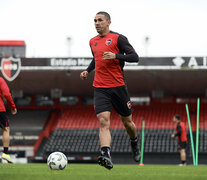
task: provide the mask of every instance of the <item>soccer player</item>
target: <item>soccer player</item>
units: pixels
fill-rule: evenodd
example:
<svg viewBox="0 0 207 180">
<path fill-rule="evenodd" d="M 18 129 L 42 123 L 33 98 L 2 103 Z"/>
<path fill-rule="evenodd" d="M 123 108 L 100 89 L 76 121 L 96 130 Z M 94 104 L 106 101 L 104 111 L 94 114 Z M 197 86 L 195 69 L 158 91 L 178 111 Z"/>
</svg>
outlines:
<svg viewBox="0 0 207 180">
<path fill-rule="evenodd" d="M 94 89 L 94 105 L 96 114 L 99 121 L 99 138 L 101 149 L 101 154 L 98 158 L 99 165 L 103 166 L 108 169 L 113 168 L 113 164 L 111 160 L 110 151 L 111 138 L 110 129 L 110 118 L 111 112 L 113 107 L 120 116 L 122 122 L 130 138 L 133 157 L 136 162 L 140 162 L 140 152 L 138 146 L 138 141 L 137 136 L 136 127 L 132 120 L 131 105 L 130 99 L 125 81 L 123 69 L 125 62 L 138 62 L 139 58 L 137 54 L 132 46 L 128 41 L 126 37 L 122 35 L 109 30 L 109 27 L 111 23 L 110 15 L 106 12 L 101 11 L 96 14 L 94 21 L 95 27 L 98 33 L 99 34 L 90 40 L 90 45 L 93 55 L 93 59 L 85 71 L 81 72 L 80 77 L 83 80 L 87 79 L 88 75 L 91 71 L 95 69 L 95 75 L 93 83 Z"/>
<path fill-rule="evenodd" d="M 172 138 L 173 138 L 177 137 L 178 143 L 178 147 L 180 151 L 180 156 L 181 162 L 180 166 L 182 166 L 186 165 L 186 153 L 187 139 L 186 130 L 184 122 L 182 122 L 179 115 L 177 113 L 173 118 L 173 122 L 177 124 L 176 130 L 176 134 L 172 134 L 171 137 Z"/>
<path fill-rule="evenodd" d="M 8 163 L 12 163 L 11 159 L 8 153 L 8 150 L 10 142 L 10 132 L 9 123 L 8 119 L 6 115 L 6 109 L 4 104 L 3 97 L 7 100 L 8 104 L 11 109 L 11 112 L 14 116 L 17 112 L 17 111 L 16 107 L 14 103 L 8 87 L 5 81 L 1 76 L 0 79 L 0 126 L 3 130 L 2 142 L 3 146 L 3 151 L 2 156 L 1 154 L 2 159 L 6 160 Z"/>
</svg>

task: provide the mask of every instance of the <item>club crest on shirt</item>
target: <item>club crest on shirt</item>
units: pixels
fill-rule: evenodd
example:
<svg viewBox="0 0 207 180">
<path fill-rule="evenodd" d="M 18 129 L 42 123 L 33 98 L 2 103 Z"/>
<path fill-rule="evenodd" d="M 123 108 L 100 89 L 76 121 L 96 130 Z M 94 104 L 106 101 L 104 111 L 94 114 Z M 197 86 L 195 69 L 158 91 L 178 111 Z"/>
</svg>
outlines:
<svg viewBox="0 0 207 180">
<path fill-rule="evenodd" d="M 15 58 L 12 57 L 8 58 L 2 58 L 1 61 L 1 70 L 3 75 L 8 81 L 12 81 L 19 75 L 21 67 L 21 59 L 19 58 Z"/>
<path fill-rule="evenodd" d="M 112 39 L 107 39 L 105 42 L 106 45 L 108 46 L 112 43 Z"/>
<path fill-rule="evenodd" d="M 131 102 L 129 101 L 128 100 L 127 105 L 128 109 L 131 109 Z"/>
</svg>

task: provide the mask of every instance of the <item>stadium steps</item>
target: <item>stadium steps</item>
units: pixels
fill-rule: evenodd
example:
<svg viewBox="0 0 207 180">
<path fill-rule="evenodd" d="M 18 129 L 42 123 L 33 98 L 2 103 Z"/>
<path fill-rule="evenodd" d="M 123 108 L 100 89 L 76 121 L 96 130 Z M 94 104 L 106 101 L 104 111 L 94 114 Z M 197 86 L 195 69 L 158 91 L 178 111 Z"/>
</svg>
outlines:
<svg viewBox="0 0 207 180">
<path fill-rule="evenodd" d="M 99 127 L 98 121 L 95 114 L 92 106 L 74 108 L 61 110 L 55 125 L 53 127 L 54 131 L 44 141 L 37 152 L 37 155 L 46 158 L 48 154 L 54 151 L 61 151 L 68 155 L 72 154 L 91 153 L 99 154 L 98 126 Z M 170 135 L 175 132 L 175 125 L 172 121 L 173 114 L 179 114 L 186 125 L 188 135 L 189 134 L 186 113 L 184 107 L 178 106 L 169 107 L 161 106 L 152 107 L 144 106 L 133 106 L 133 120 L 138 128 L 139 142 L 141 138 L 141 124 L 142 120 L 145 120 L 145 153 L 178 153 L 177 143 L 176 139 L 171 139 Z M 128 137 L 118 115 L 112 110 L 111 119 L 111 126 L 112 142 L 111 149 L 113 153 L 131 153 Z M 207 152 L 207 109 L 201 109 L 200 116 L 200 133 L 199 140 L 200 138 L 199 150 L 202 154 Z M 191 126 L 195 131 L 196 123 L 196 118 L 195 109 L 191 108 L 190 114 L 191 116 Z M 189 143 L 187 151 L 191 157 L 191 146 Z"/>
<path fill-rule="evenodd" d="M 10 146 L 33 146 L 37 140 L 43 129 L 43 125 L 45 120 L 46 120 L 49 115 L 49 110 L 18 110 L 18 113 L 14 116 L 9 112 L 7 113 L 10 125 Z M 0 135 L 0 146 L 2 146 L 2 143 L 1 138 L 2 138 Z"/>
<path fill-rule="evenodd" d="M 35 156 L 37 151 L 41 151 L 40 150 L 43 145 L 41 144 L 44 144 L 47 138 L 49 138 L 51 132 L 55 129 L 58 122 L 59 116 L 60 116 L 60 112 L 58 111 L 53 111 L 45 122 L 43 129 L 43 130 L 40 135 L 38 139 L 34 145 L 34 158 Z"/>
<path fill-rule="evenodd" d="M 45 158 L 52 152 L 56 151 L 60 151 L 65 153 L 66 155 L 70 156 L 70 154 L 74 154 L 95 153 L 98 155 L 99 151 L 99 141 L 98 136 L 99 132 L 98 129 L 55 129 L 47 140 L 46 140 L 41 152 L 37 155 Z M 175 131 L 171 129 L 163 130 L 165 129 L 156 129 L 158 130 L 152 129 L 153 130 L 148 129 L 145 133 L 145 144 L 144 149 L 145 153 L 178 153 L 177 143 L 176 139 L 171 139 L 170 136 Z M 121 129 L 111 129 L 112 139 L 111 149 L 112 153 L 131 153 L 130 142 L 125 130 Z M 201 131 L 200 136 L 200 145 L 199 150 L 201 153 L 205 153 L 207 148 L 206 137 L 206 131 Z M 138 130 L 139 137 L 139 144 L 141 141 L 141 130 Z M 189 143 L 188 148 L 187 152 L 191 154 L 190 145 Z"/>
<path fill-rule="evenodd" d="M 180 106 L 176 107 L 153 107 L 143 106 L 145 107 L 139 106 L 134 106 L 132 110 L 133 112 L 133 120 L 136 125 L 138 129 L 141 129 L 141 124 L 142 120 L 145 120 L 145 129 L 174 129 L 175 125 L 172 120 L 173 114 L 180 114 L 182 121 L 186 124 L 186 128 L 188 128 L 187 118 L 186 115 L 185 108 L 180 108 Z M 99 128 L 98 120 L 97 119 L 92 106 L 87 107 L 73 108 L 65 110 L 62 110 L 56 128 L 59 129 L 94 129 Z M 120 120 L 119 115 L 112 110 L 111 119 L 111 123 L 110 127 L 113 129 L 124 129 L 124 127 Z M 200 129 L 207 129 L 207 109 L 201 109 L 200 116 Z M 196 115 L 194 111 L 191 111 L 190 115 L 191 119 L 191 125 L 193 130 L 197 129 L 196 128 Z"/>
</svg>

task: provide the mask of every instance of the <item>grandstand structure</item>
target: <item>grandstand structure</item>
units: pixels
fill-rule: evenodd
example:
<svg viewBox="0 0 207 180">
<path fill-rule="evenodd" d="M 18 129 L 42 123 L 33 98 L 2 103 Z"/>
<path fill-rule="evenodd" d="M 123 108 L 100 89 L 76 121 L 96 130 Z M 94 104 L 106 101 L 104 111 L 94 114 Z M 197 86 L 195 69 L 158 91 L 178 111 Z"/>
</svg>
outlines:
<svg viewBox="0 0 207 180">
<path fill-rule="evenodd" d="M 19 113 L 15 116 L 10 116 L 11 120 L 11 151 L 17 153 L 17 156 L 26 156 L 32 161 L 45 161 L 51 152 L 58 151 L 64 152 L 71 162 L 96 162 L 99 151 L 98 129 L 99 127 L 93 106 L 93 90 L 92 86 L 93 76 L 92 72 L 87 81 L 80 80 L 79 75 L 82 70 L 86 68 L 91 59 L 87 58 L 31 59 L 21 58 L 21 71 L 16 79 L 8 83 L 14 97 Z M 170 135 L 175 132 L 175 125 L 172 120 L 173 114 L 180 114 L 181 118 L 186 124 L 188 137 L 189 135 L 185 105 L 189 105 L 192 129 L 194 133 L 196 129 L 196 100 L 199 96 L 201 100 L 200 116 L 199 159 L 200 163 L 207 163 L 206 157 L 207 147 L 207 86 L 205 85 L 207 72 L 206 58 L 198 57 L 199 58 L 190 57 L 182 58 L 182 64 L 180 58 L 160 58 L 140 58 L 139 65 L 135 64 L 130 66 L 128 64 L 125 69 L 125 75 L 132 103 L 133 120 L 137 127 L 139 142 L 141 141 L 141 126 L 143 119 L 145 122 L 144 163 L 166 163 L 170 164 L 179 162 L 179 156 L 176 139 L 170 139 Z M 115 163 L 134 163 L 132 159 L 129 139 L 117 113 L 113 109 L 111 117 L 111 123 L 112 145 L 111 144 L 112 157 Z M 187 152 L 188 158 L 188 163 L 192 163 L 190 141 L 188 141 L 188 147 Z"/>
<path fill-rule="evenodd" d="M 0 40 L 0 57 L 3 58 L 7 58 L 12 56 L 13 57 L 25 57 L 26 51 L 26 46 L 25 41 L 21 40 Z"/>
</svg>

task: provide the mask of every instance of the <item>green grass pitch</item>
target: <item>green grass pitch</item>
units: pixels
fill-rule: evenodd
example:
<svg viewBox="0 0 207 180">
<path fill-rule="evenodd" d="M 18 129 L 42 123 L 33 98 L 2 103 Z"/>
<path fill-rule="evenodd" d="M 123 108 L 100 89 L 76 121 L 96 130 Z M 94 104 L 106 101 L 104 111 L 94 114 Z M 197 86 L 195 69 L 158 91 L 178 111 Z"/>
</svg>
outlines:
<svg viewBox="0 0 207 180">
<path fill-rule="evenodd" d="M 192 166 L 181 167 L 173 165 L 146 165 L 141 167 L 137 165 L 115 165 L 113 169 L 110 171 L 98 165 L 94 164 L 69 164 L 66 169 L 61 171 L 55 170 L 50 170 L 46 163 L 44 164 L 0 164 L 0 180 L 67 180 L 127 180 L 207 180 L 207 166 L 200 166 L 196 167 Z"/>
</svg>

